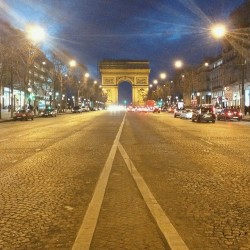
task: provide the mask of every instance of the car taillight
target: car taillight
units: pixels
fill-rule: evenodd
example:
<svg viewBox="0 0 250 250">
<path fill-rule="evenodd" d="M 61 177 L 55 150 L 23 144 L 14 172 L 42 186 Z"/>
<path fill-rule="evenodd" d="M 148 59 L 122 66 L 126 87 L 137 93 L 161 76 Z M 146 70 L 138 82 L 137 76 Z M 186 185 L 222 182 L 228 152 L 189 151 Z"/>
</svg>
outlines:
<svg viewBox="0 0 250 250">
<path fill-rule="evenodd" d="M 239 112 L 239 116 L 242 116 L 242 114 L 243 113 Z"/>
</svg>

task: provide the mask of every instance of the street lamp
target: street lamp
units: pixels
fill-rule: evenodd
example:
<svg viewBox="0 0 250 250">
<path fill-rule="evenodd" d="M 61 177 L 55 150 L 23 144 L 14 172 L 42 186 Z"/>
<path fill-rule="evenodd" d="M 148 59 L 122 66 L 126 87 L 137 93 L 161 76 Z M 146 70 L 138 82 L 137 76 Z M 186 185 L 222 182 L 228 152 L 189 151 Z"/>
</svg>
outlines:
<svg viewBox="0 0 250 250">
<path fill-rule="evenodd" d="M 44 40 L 46 36 L 46 33 L 44 29 L 40 26 L 35 24 L 29 24 L 31 25 L 27 25 L 26 28 L 27 38 L 33 42 L 36 43 L 38 43 Z"/>
<path fill-rule="evenodd" d="M 246 60 L 244 60 L 243 53 L 243 48 L 244 40 L 242 40 L 241 53 L 241 70 L 241 84 L 240 82 L 241 87 L 240 104 L 241 108 L 241 112 L 244 113 L 245 105 L 245 89 L 244 85 L 245 81 L 245 70 Z M 213 26 L 212 25 L 211 31 L 212 35 L 217 39 L 221 39 L 227 36 L 229 33 L 225 25 L 223 24 L 217 24 Z"/>
<path fill-rule="evenodd" d="M 30 88 L 30 79 L 29 72 L 31 65 L 32 67 L 32 84 L 34 87 L 34 77 L 35 71 L 34 73 L 35 68 L 34 61 L 36 55 L 35 53 L 38 48 L 37 49 L 38 44 L 44 40 L 45 40 L 46 36 L 46 33 L 44 29 L 40 25 L 34 24 L 30 24 L 25 27 L 26 36 L 29 41 L 29 46 L 27 62 L 28 73 L 27 71 L 28 77 L 28 84 Z M 29 87 L 28 90 L 30 93 L 29 96 L 29 105 L 30 107 L 31 98 L 31 94 L 32 88 L 30 92 L 29 90 Z M 47 63 L 43 62 L 41 63 L 44 65 Z M 35 105 L 35 100 L 34 103 Z"/>
<path fill-rule="evenodd" d="M 174 64 L 175 68 L 179 68 L 177 69 L 182 68 L 183 64 L 184 63 L 180 60 L 176 60 Z"/>
<path fill-rule="evenodd" d="M 160 77 L 163 81 L 164 80 L 167 78 L 167 74 L 163 72 L 161 74 L 160 72 Z"/>
<path fill-rule="evenodd" d="M 69 63 L 70 67 L 75 67 L 77 64 L 75 60 L 70 60 Z"/>
<path fill-rule="evenodd" d="M 222 38 L 226 35 L 227 31 L 226 26 L 223 24 L 216 24 L 211 27 L 211 32 L 214 38 L 215 37 L 216 39 L 220 39 Z"/>
</svg>

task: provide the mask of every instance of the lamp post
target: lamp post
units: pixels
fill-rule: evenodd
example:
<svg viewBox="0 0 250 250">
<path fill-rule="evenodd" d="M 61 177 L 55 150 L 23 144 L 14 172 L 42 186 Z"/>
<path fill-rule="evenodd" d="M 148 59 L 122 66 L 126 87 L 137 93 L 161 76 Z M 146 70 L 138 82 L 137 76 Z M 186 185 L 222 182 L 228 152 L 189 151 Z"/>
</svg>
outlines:
<svg viewBox="0 0 250 250">
<path fill-rule="evenodd" d="M 244 39 L 243 37 L 242 41 L 240 53 L 240 58 L 241 64 L 240 62 L 241 68 L 240 87 L 241 91 L 240 96 L 240 108 L 242 113 L 244 114 L 245 106 L 245 86 L 244 88 L 245 80 L 245 72 L 246 60 L 245 60 L 243 55 L 244 43 Z M 228 31 L 225 25 L 221 24 L 216 24 L 211 28 L 211 32 L 213 36 L 217 39 L 221 39 L 225 37 L 229 38 L 231 37 L 227 36 L 229 32 Z"/>
<path fill-rule="evenodd" d="M 51 109 L 52 99 L 52 91 L 49 91 L 49 95 L 50 103 L 50 107 Z"/>
<path fill-rule="evenodd" d="M 29 42 L 29 48 L 27 61 L 27 65 L 28 73 L 27 71 L 28 76 L 28 80 L 27 81 L 30 88 L 30 78 L 29 73 L 31 66 L 32 68 L 32 80 L 31 82 L 34 88 L 34 83 L 35 71 L 34 73 L 35 68 L 34 61 L 37 48 L 39 43 L 43 41 L 45 39 L 46 35 L 46 33 L 44 29 L 39 25 L 34 24 L 30 24 L 25 27 L 26 36 Z M 30 93 L 29 96 L 29 107 L 30 105 L 30 101 L 31 101 L 30 97 Z M 45 63 L 44 61 L 43 64 Z"/>
<path fill-rule="evenodd" d="M 28 101 L 29 107 L 27 108 L 30 108 L 31 102 L 31 98 L 32 88 L 29 84 L 28 89 L 28 94 L 29 92 Z"/>
</svg>

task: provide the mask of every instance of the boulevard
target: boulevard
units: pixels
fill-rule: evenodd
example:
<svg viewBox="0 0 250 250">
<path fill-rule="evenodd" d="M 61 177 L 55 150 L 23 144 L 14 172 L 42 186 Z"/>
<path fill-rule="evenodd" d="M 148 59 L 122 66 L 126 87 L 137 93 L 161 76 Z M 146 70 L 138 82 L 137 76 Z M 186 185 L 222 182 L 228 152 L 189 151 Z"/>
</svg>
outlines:
<svg viewBox="0 0 250 250">
<path fill-rule="evenodd" d="M 78 114 L 69 114 L 59 115 L 55 118 L 36 118 L 32 121 L 10 121 L 0 123 L 0 249 L 171 249 L 210 250 L 233 249 L 250 250 L 250 202 L 249 198 L 250 188 L 250 153 L 250 121 L 217 121 L 213 123 L 194 123 L 189 120 L 174 118 L 173 114 L 166 113 L 120 112 L 103 110 Z M 94 197 L 98 191 L 103 191 L 103 200 L 97 199 L 100 204 L 100 211 L 92 212 L 98 207 Z M 150 202 L 162 209 L 164 215 L 158 213 L 153 214 L 149 207 Z M 87 223 L 89 211 L 96 218 L 89 217 L 93 223 L 93 236 Z M 167 227 L 159 227 L 157 220 L 170 222 Z M 108 182 L 99 189 L 99 185 L 106 177 Z M 81 234 L 81 228 L 87 228 L 87 234 Z M 150 191 L 150 200 L 145 198 L 149 193 L 145 188 Z"/>
</svg>

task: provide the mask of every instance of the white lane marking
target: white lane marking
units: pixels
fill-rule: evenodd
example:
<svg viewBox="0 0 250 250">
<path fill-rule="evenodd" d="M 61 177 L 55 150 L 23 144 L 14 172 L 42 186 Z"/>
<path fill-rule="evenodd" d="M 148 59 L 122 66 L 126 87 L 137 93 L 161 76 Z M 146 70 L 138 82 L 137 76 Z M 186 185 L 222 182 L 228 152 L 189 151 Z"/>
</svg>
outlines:
<svg viewBox="0 0 250 250">
<path fill-rule="evenodd" d="M 203 139 L 200 140 L 208 144 L 212 145 L 214 144 L 210 142 Z"/>
<path fill-rule="evenodd" d="M 9 139 L 1 139 L 0 142 L 7 141 Z"/>
<path fill-rule="evenodd" d="M 121 135 L 122 129 L 124 125 L 126 113 L 125 114 L 123 120 L 121 124 L 118 132 L 115 139 L 110 152 L 98 181 L 91 201 L 90 202 L 82 223 L 73 246 L 71 250 L 85 250 L 89 249 L 97 222 L 105 192 L 109 177 L 118 146 L 118 143 Z"/>
<path fill-rule="evenodd" d="M 148 207 L 157 224 L 169 245 L 172 250 L 188 250 L 188 248 L 177 231 L 174 227 L 165 213 L 154 197 L 147 185 L 140 174 L 139 173 L 123 147 L 119 142 L 118 147 L 118 148 L 124 160 L 140 191 L 144 199 L 144 200 Z"/>
</svg>

